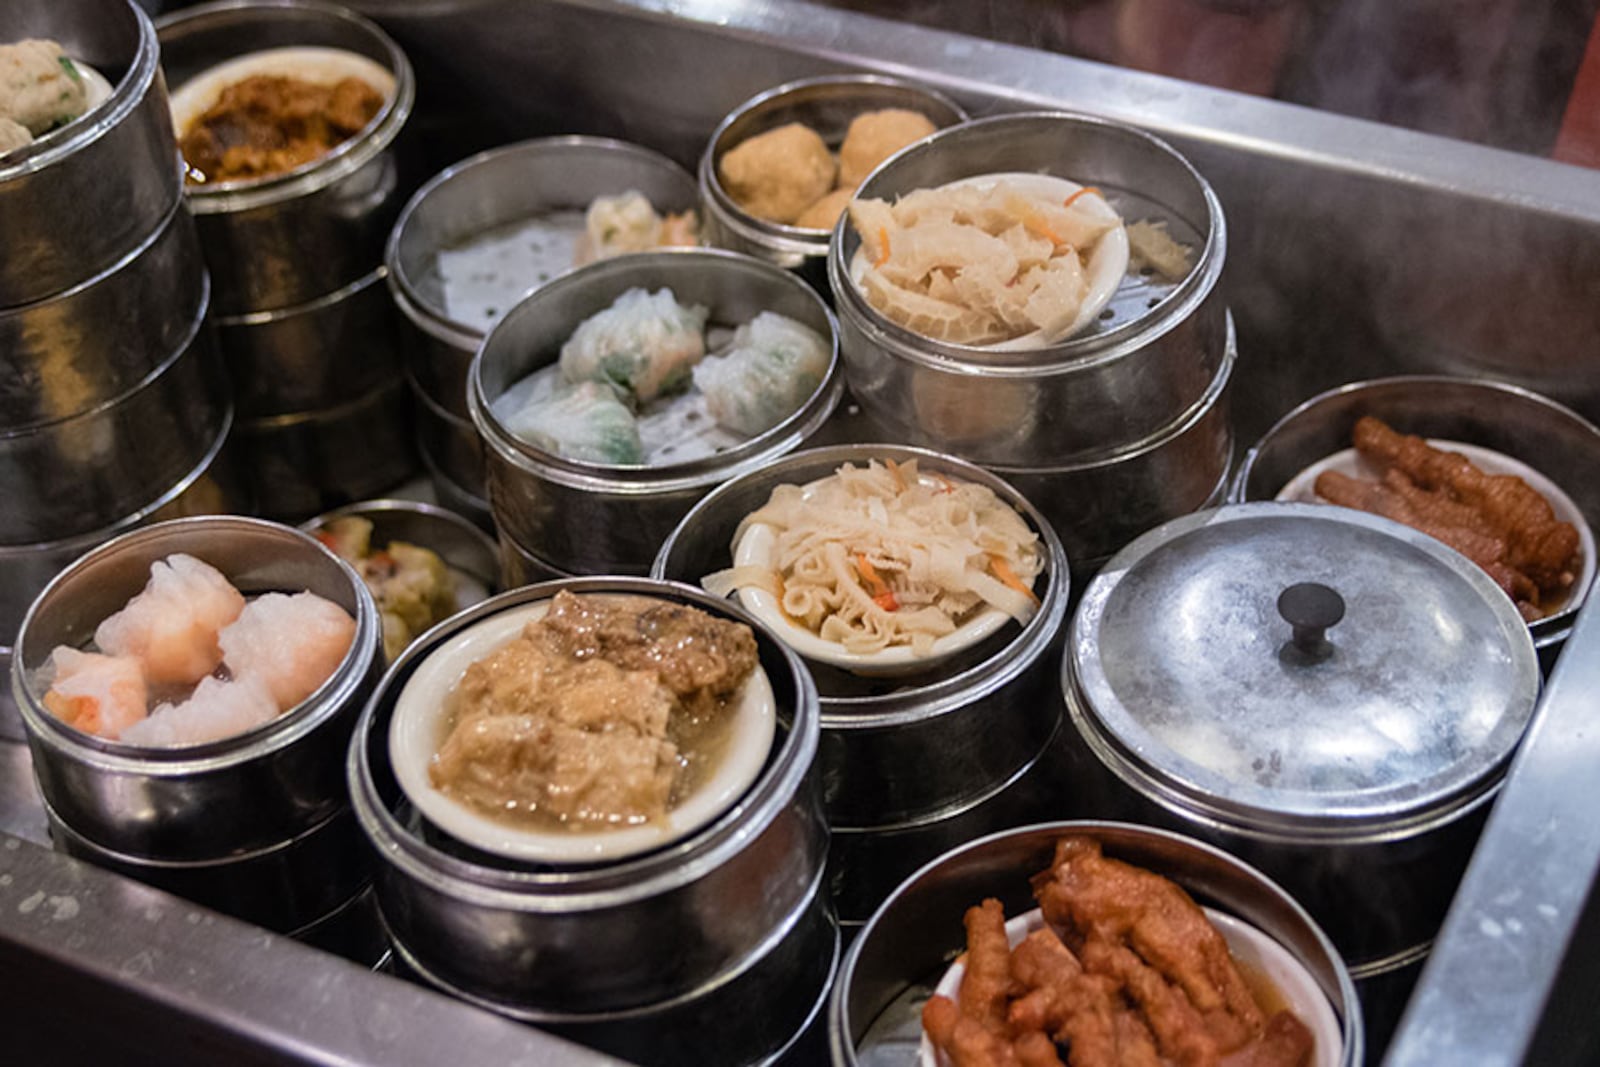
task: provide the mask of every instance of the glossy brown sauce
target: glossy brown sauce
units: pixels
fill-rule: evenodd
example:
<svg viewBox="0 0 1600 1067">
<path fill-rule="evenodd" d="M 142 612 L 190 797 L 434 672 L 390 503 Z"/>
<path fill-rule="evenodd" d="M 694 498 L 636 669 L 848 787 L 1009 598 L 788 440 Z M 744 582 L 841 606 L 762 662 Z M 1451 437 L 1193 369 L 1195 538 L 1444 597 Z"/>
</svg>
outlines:
<svg viewBox="0 0 1600 1067">
<path fill-rule="evenodd" d="M 383 109 L 384 95 L 361 79 L 348 77 L 328 86 L 288 76 L 255 75 L 226 87 L 216 102 L 184 132 L 179 144 L 188 169 L 187 181 L 191 185 L 271 176 L 286 172 L 318 159 L 359 132 Z"/>
</svg>

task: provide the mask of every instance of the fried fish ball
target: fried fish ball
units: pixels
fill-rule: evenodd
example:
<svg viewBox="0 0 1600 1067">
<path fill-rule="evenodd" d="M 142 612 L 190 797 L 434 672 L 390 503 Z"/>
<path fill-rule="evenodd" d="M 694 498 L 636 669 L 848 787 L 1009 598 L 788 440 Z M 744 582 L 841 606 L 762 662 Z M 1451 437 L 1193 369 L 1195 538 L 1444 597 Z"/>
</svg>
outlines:
<svg viewBox="0 0 1600 1067">
<path fill-rule="evenodd" d="M 854 189 L 838 189 L 829 193 L 805 209 L 794 221 L 794 225 L 805 228 L 831 230 L 854 196 Z"/>
<path fill-rule="evenodd" d="M 744 210 L 758 217 L 780 223 L 791 223 L 832 188 L 837 168 L 832 155 L 820 136 L 813 130 L 799 123 L 791 123 L 750 138 L 725 154 L 720 163 L 721 178 L 730 195 Z"/>
<path fill-rule="evenodd" d="M 854 189 L 870 172 L 891 155 L 910 144 L 936 131 L 935 125 L 921 113 L 903 109 L 884 109 L 860 114 L 851 123 L 841 148 L 838 182 L 840 188 Z"/>
</svg>

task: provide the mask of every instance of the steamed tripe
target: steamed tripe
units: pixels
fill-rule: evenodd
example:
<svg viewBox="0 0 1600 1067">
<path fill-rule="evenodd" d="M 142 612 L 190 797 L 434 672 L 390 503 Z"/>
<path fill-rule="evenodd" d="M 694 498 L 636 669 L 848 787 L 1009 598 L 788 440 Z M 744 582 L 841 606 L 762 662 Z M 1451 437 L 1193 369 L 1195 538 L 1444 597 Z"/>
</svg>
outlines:
<svg viewBox="0 0 1600 1067">
<path fill-rule="evenodd" d="M 1035 334 L 1044 345 L 1071 333 L 1090 290 L 1085 268 L 1096 245 L 1122 223 L 1114 214 L 1088 210 L 1086 199 L 1095 192 L 1086 188 L 1064 198 L 1049 197 L 1030 185 L 999 179 L 989 186 L 967 181 L 938 189 L 913 191 L 892 204 L 878 199 L 853 200 L 849 217 L 862 242 L 851 271 L 872 307 L 896 323 L 932 339 L 958 344 L 987 345 Z"/>
</svg>

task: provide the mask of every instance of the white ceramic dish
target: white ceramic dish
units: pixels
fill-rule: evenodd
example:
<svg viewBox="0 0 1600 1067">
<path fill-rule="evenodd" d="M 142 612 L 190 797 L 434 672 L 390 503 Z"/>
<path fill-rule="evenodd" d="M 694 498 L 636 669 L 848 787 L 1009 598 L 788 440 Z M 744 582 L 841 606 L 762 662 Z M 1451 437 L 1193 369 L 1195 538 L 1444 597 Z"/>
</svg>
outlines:
<svg viewBox="0 0 1600 1067">
<path fill-rule="evenodd" d="M 387 98 L 391 98 L 395 90 L 395 77 L 386 67 L 362 55 L 342 49 L 297 46 L 276 48 L 249 53 L 221 63 L 196 75 L 172 91 L 169 103 L 175 130 L 180 140 L 198 118 L 213 106 L 226 88 L 252 76 L 291 76 L 318 84 L 333 84 L 347 77 L 353 77 L 365 82 Z"/>
<path fill-rule="evenodd" d="M 1105 199 L 1096 192 L 1081 197 L 1076 203 L 1092 214 L 1117 220 L 1120 224 L 1097 243 L 1085 267 L 1089 287 L 1083 303 L 1071 325 L 1057 336 L 1047 338 L 1041 330 L 1007 341 L 973 347 L 996 352 L 1018 352 L 1043 348 L 1070 339 L 1097 318 L 1114 296 L 1128 270 L 1130 253 L 1127 233 L 1120 217 Z M 1070 180 L 1045 174 L 1008 172 L 971 177 L 937 187 L 942 190 L 970 187 L 985 190 L 1003 181 L 1034 195 L 1066 200 L 1084 187 Z M 851 278 L 859 287 L 867 265 L 864 251 L 858 250 L 851 264 Z"/>
<path fill-rule="evenodd" d="M 1297 1016 L 1312 1032 L 1316 1044 L 1309 1067 L 1339 1067 L 1343 1050 L 1341 1025 L 1326 996 L 1310 973 L 1281 945 L 1254 927 L 1230 915 L 1204 907 L 1206 917 L 1224 937 L 1235 960 L 1273 984 L 1287 1009 Z M 1034 909 L 1008 920 L 1005 928 L 1012 947 L 1046 924 L 1040 909 Z M 934 993 L 956 999 L 964 971 L 964 955 L 949 967 Z M 950 1060 L 922 1033 L 918 1056 L 922 1067 L 951 1067 Z"/>
<path fill-rule="evenodd" d="M 984 609 L 949 635 L 935 640 L 929 653 L 919 656 L 908 646 L 896 646 L 865 654 L 849 652 L 837 642 L 826 640 L 793 621 L 782 611 L 779 599 L 769 592 L 744 586 L 738 593 L 741 604 L 774 631 L 778 638 L 809 660 L 839 667 L 857 674 L 872 677 L 894 677 L 923 671 L 987 639 L 1012 619 L 1007 613 L 995 608 Z M 773 568 L 778 531 L 765 523 L 750 523 L 734 546 L 734 565 Z M 832 477 L 803 485 L 802 494 L 809 494 Z M 938 486 L 937 481 L 922 473 L 919 478 L 925 485 Z"/>
<path fill-rule="evenodd" d="M 1578 530 L 1580 542 L 1580 573 L 1566 600 L 1553 606 L 1545 616 L 1576 609 L 1580 605 L 1591 586 L 1596 572 L 1596 547 L 1594 535 L 1580 510 L 1567 493 L 1540 472 L 1505 454 L 1475 445 L 1440 439 L 1429 439 L 1428 443 L 1436 448 L 1459 453 L 1489 475 L 1516 475 L 1545 498 L 1559 520 L 1573 524 Z M 1325 471 L 1334 471 L 1362 481 L 1378 482 L 1383 478 L 1382 468 L 1351 448 L 1330 455 L 1297 473 L 1276 496 L 1277 501 L 1329 503 L 1315 493 L 1316 478 Z"/>
<path fill-rule="evenodd" d="M 447 736 L 448 713 L 454 689 L 468 666 L 513 640 L 528 623 L 546 615 L 550 601 L 542 601 L 497 614 L 453 636 L 420 663 L 398 698 L 389 732 L 389 756 L 395 776 L 405 794 L 429 822 L 463 843 L 502 856 L 536 863 L 571 864 L 608 861 L 654 849 L 691 833 L 727 809 L 751 785 L 765 763 L 775 734 L 776 702 L 768 679 L 759 666 L 749 677 L 731 710 L 736 717 L 723 759 L 711 777 L 668 814 L 664 823 L 590 832 L 546 832 L 517 827 L 486 816 L 435 789 L 428 774 L 430 763 Z"/>
</svg>

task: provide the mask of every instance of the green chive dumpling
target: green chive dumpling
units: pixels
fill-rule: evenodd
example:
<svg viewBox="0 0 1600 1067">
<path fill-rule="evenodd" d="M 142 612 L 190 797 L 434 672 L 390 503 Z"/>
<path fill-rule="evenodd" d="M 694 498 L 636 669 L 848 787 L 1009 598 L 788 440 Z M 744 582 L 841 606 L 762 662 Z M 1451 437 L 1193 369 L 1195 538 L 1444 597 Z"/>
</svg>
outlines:
<svg viewBox="0 0 1600 1067">
<path fill-rule="evenodd" d="M 512 433 L 528 442 L 565 458 L 594 463 L 616 465 L 636 465 L 644 462 L 644 454 L 637 424 L 632 413 L 609 385 L 587 381 L 557 388 L 554 393 L 528 402 L 505 418 L 505 425 Z"/>
<path fill-rule="evenodd" d="M 56 41 L 29 39 L 0 46 L 0 116 L 25 127 L 35 138 L 84 114 L 88 107 L 88 96 L 83 77 Z"/>
<path fill-rule="evenodd" d="M 752 437 L 768 431 L 801 407 L 820 385 L 829 367 L 829 345 L 814 330 L 774 312 L 763 312 L 737 330 L 727 351 L 703 361 L 693 368 L 694 383 L 706 399 L 708 410 L 720 426 Z"/>
<path fill-rule="evenodd" d="M 611 306 L 584 320 L 562 347 L 559 360 L 562 378 L 571 383 L 588 381 L 610 383 L 641 403 L 685 390 L 691 381 L 692 367 L 705 355 L 704 328 L 709 313 L 704 306 L 681 306 L 669 288 L 652 294 L 640 287 L 625 291 Z"/>
</svg>

